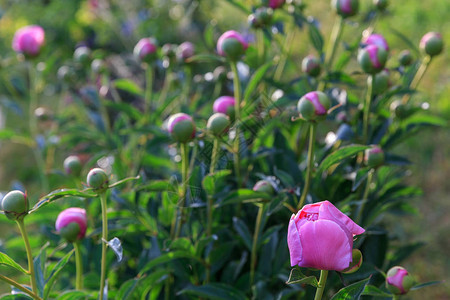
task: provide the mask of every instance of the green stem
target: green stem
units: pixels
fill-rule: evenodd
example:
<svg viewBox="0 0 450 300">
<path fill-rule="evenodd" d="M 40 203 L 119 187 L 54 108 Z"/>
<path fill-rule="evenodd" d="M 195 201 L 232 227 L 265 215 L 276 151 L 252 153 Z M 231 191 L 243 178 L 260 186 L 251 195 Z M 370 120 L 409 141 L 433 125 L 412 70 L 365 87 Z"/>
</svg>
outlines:
<svg viewBox="0 0 450 300">
<path fill-rule="evenodd" d="M 262 29 L 258 29 L 256 33 L 257 33 L 257 39 L 258 55 L 259 61 L 261 65 L 264 64 L 265 60 L 265 52 L 264 37 L 264 33 Z"/>
<path fill-rule="evenodd" d="M 177 223 L 176 228 L 175 234 L 174 238 L 177 239 L 181 232 L 181 228 L 184 222 L 185 216 L 185 208 L 187 192 L 187 186 L 189 167 L 189 158 L 188 147 L 187 143 L 181 143 L 180 145 L 182 164 L 182 168 L 181 172 L 182 176 L 182 188 L 180 196 L 180 202 L 177 208 L 177 217 L 179 214 L 180 218 Z"/>
<path fill-rule="evenodd" d="M 162 106 L 167 98 L 168 93 L 170 89 L 172 82 L 172 78 L 173 76 L 170 68 L 168 68 L 166 72 L 166 76 L 163 87 L 160 93 L 160 95 L 158 101 L 158 106 Z"/>
<path fill-rule="evenodd" d="M 396 300 L 400 299 L 400 296 L 398 295 L 393 295 L 392 300 Z"/>
<path fill-rule="evenodd" d="M 363 120 L 363 142 L 365 145 L 368 141 L 368 136 L 369 118 L 370 112 L 371 102 L 373 95 L 373 85 L 374 75 L 369 75 L 368 80 L 368 86 L 365 103 L 364 105 Z"/>
<path fill-rule="evenodd" d="M 289 31 L 289 32 L 285 39 L 285 42 L 283 43 L 284 47 L 281 48 L 282 52 L 280 56 L 279 63 L 278 63 L 274 73 L 274 81 L 277 82 L 281 79 L 281 77 L 283 74 L 284 68 L 286 64 L 288 56 L 289 53 L 294 40 L 296 31 L 293 29 Z"/>
<path fill-rule="evenodd" d="M 189 98 L 192 82 L 192 71 L 190 65 L 186 65 L 184 69 L 185 69 L 185 80 L 182 93 L 182 97 L 181 100 L 186 102 L 185 103 L 186 107 L 189 107 L 190 101 L 189 102 L 190 98 Z M 182 103 L 184 102 L 180 102 L 180 105 L 184 104 Z"/>
<path fill-rule="evenodd" d="M 357 224 L 361 224 L 361 220 L 366 202 L 368 201 L 368 198 L 370 190 L 370 185 L 371 185 L 374 172 L 374 169 L 371 169 L 368 174 L 367 180 L 363 195 L 361 206 L 359 207 L 358 214 L 355 220 Z"/>
<path fill-rule="evenodd" d="M 412 89 L 416 89 L 424 75 L 431 61 L 431 56 L 427 55 L 423 59 L 420 66 L 415 75 L 410 85 L 408 86 Z M 411 98 L 411 94 L 405 94 L 402 100 L 402 104 L 407 104 L 410 98 Z"/>
<path fill-rule="evenodd" d="M 318 285 L 319 285 L 316 290 L 316 292 L 314 300 L 321 300 L 322 298 L 322 297 L 326 283 L 328 274 L 328 271 L 326 270 L 321 270 L 320 277 Z"/>
<path fill-rule="evenodd" d="M 217 163 L 218 154 L 219 148 L 219 140 L 218 138 L 214 138 L 213 145 L 211 160 L 210 168 L 209 173 L 212 174 L 213 174 L 215 170 L 215 166 Z"/>
<path fill-rule="evenodd" d="M 255 273 L 257 258 L 257 248 L 260 230 L 263 215 L 264 209 L 264 204 L 260 204 L 262 205 L 259 205 L 258 212 L 255 225 L 255 229 L 253 237 L 253 241 L 251 255 L 250 276 L 250 286 L 252 286 L 254 282 Z"/>
<path fill-rule="evenodd" d="M 101 300 L 103 300 L 104 291 L 106 276 L 106 256 L 107 246 L 106 242 L 108 241 L 108 231 L 107 208 L 107 199 L 106 192 L 102 192 L 104 193 L 99 194 L 101 202 L 102 216 L 102 239 L 101 244 L 102 242 L 101 275 L 100 283 L 99 298 Z"/>
<path fill-rule="evenodd" d="M 310 131 L 308 151 L 307 160 L 307 168 L 306 172 L 305 185 L 303 189 L 302 194 L 297 207 L 298 210 L 302 208 L 305 202 L 309 189 L 311 179 L 311 175 L 314 161 L 314 149 L 316 130 L 315 131 L 316 124 L 314 123 L 310 123 Z"/>
<path fill-rule="evenodd" d="M 1 280 L 15 287 L 25 293 L 29 295 L 33 298 L 37 300 L 41 300 L 41 298 L 31 291 L 24 287 L 20 284 L 13 280 L 7 277 L 0 274 L 0 280 Z"/>
<path fill-rule="evenodd" d="M 32 252 L 29 241 L 23 218 L 21 219 L 16 220 L 23 239 L 24 241 L 27 255 L 28 265 L 28 270 L 30 274 L 30 283 L 31 281 L 32 292 L 37 295 L 37 285 L 35 275 L 34 267 L 34 263 L 33 259 Z"/>
<path fill-rule="evenodd" d="M 330 42 L 328 46 L 325 58 L 325 64 L 324 62 L 325 68 L 326 74 L 327 74 L 332 70 L 334 58 L 336 53 L 337 47 L 339 43 L 343 31 L 344 23 L 344 18 L 340 17 L 339 16 L 333 27 L 332 32 L 330 36 Z M 326 86 L 326 82 L 325 81 L 321 81 L 318 87 L 318 90 L 321 91 L 325 90 Z"/>
<path fill-rule="evenodd" d="M 73 243 L 75 250 L 76 270 L 76 290 L 82 290 L 83 288 L 83 282 L 82 278 L 83 270 L 83 266 L 81 252 L 80 245 L 80 241 L 75 241 L 77 242 Z"/>
<path fill-rule="evenodd" d="M 146 77 L 145 99 L 145 109 L 144 111 L 145 115 L 145 119 L 147 119 L 147 115 L 151 112 L 151 108 L 152 102 L 151 104 L 152 99 L 153 83 L 153 69 L 152 65 L 146 65 L 145 73 Z"/>
<path fill-rule="evenodd" d="M 240 132 L 239 128 L 240 124 L 239 125 L 240 119 L 240 93 L 241 95 L 240 89 L 240 85 L 238 72 L 236 62 L 232 61 L 230 63 L 233 74 L 234 95 L 235 101 L 235 129 L 234 152 L 234 164 L 237 181 L 237 185 L 239 189 L 242 184 L 240 165 Z"/>
</svg>

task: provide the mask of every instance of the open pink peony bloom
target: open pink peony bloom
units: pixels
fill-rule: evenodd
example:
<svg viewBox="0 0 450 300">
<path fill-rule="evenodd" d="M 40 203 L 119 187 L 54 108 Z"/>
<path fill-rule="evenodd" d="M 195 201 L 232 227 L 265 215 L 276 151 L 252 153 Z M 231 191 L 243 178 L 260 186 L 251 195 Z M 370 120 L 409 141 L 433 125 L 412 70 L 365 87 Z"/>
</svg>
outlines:
<svg viewBox="0 0 450 300">
<path fill-rule="evenodd" d="M 12 45 L 13 50 L 19 53 L 22 53 L 29 56 L 37 56 L 40 52 L 40 50 L 44 43 L 45 39 L 45 33 L 42 27 L 35 25 L 30 25 L 17 30 L 13 38 Z"/>
<path fill-rule="evenodd" d="M 291 266 L 296 266 L 314 268 L 324 270 L 334 270 L 341 271 L 349 267 L 352 260 L 353 236 L 358 234 L 362 234 L 365 230 L 352 221 L 351 219 L 336 208 L 333 204 L 328 201 L 324 201 L 304 206 L 296 215 L 292 215 L 289 225 L 287 238 L 290 254 Z"/>
<path fill-rule="evenodd" d="M 85 209 L 73 207 L 64 210 L 58 215 L 55 226 L 58 233 L 60 233 L 62 229 L 68 226 L 72 223 L 77 223 L 79 227 L 78 235 L 77 233 L 76 239 L 82 239 L 85 235 L 87 227 L 87 220 L 86 213 Z M 66 234 L 65 238 L 72 239 L 72 237 L 75 233 L 71 231 L 64 233 Z"/>
</svg>

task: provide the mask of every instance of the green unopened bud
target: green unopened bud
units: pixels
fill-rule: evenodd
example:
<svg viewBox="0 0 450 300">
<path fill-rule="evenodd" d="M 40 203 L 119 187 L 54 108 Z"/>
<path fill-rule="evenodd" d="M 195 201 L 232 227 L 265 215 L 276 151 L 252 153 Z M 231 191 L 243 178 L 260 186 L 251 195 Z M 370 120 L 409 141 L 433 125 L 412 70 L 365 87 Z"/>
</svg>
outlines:
<svg viewBox="0 0 450 300">
<path fill-rule="evenodd" d="M 407 104 L 403 104 L 401 100 L 396 100 L 391 103 L 390 108 L 391 112 L 395 115 L 394 116 L 400 120 L 406 119 L 414 113 L 414 110 Z"/>
<path fill-rule="evenodd" d="M 343 270 L 342 273 L 346 274 L 350 274 L 356 272 L 360 267 L 362 265 L 363 259 L 361 251 L 357 249 L 353 249 L 352 252 L 352 261 L 349 266 L 349 267 Z"/>
<path fill-rule="evenodd" d="M 91 49 L 87 47 L 83 46 L 82 47 L 78 47 L 74 52 L 74 58 L 75 62 L 85 65 L 87 65 L 90 63 L 91 57 Z"/>
<path fill-rule="evenodd" d="M 442 35 L 440 33 L 434 32 L 429 32 L 423 36 L 420 42 L 420 49 L 424 52 L 430 56 L 434 56 L 439 54 L 442 52 L 444 44 L 443 43 Z"/>
<path fill-rule="evenodd" d="M 253 189 L 254 191 L 267 193 L 272 195 L 275 194 L 275 190 L 271 183 L 267 180 L 260 180 L 254 185 Z"/>
<path fill-rule="evenodd" d="M 372 84 L 372 88 L 373 92 L 375 95 L 379 95 L 386 91 L 388 89 L 389 85 L 389 70 L 385 69 L 379 73 L 374 75 L 373 78 L 369 77 L 368 76 L 368 81 L 373 79 Z"/>
<path fill-rule="evenodd" d="M 74 177 L 78 177 L 80 174 L 82 169 L 82 165 L 79 157 L 74 155 L 70 155 L 72 156 L 69 156 L 65 159 L 63 164 L 66 174 L 76 176 Z"/>
<path fill-rule="evenodd" d="M 372 168 L 374 168 L 380 166 L 384 164 L 385 156 L 383 151 L 379 146 L 375 145 L 372 146 L 372 147 L 365 150 L 364 161 L 366 165 Z"/>
<path fill-rule="evenodd" d="M 410 66 L 413 61 L 413 57 L 410 51 L 408 50 L 403 50 L 399 55 L 399 63 L 403 66 Z"/>
<path fill-rule="evenodd" d="M 376 9 L 380 11 L 384 11 L 387 7 L 389 3 L 388 0 L 373 0 L 373 3 Z"/>
<path fill-rule="evenodd" d="M 248 21 L 249 25 L 254 28 L 263 28 L 267 26 L 271 23 L 273 15 L 273 10 L 270 8 L 265 7 L 261 7 L 257 9 L 256 9 L 254 13 L 250 15 L 249 14 Z"/>
<path fill-rule="evenodd" d="M 314 91 L 308 93 L 301 98 L 298 103 L 297 107 L 301 117 L 308 121 L 319 121 L 325 119 L 331 106 L 331 102 L 326 94 L 322 92 L 318 91 Z"/>
<path fill-rule="evenodd" d="M 214 136 L 219 137 L 226 133 L 227 132 L 230 125 L 230 120 L 228 116 L 222 113 L 214 113 L 209 119 L 207 123 L 207 130 L 213 134 Z"/>
<path fill-rule="evenodd" d="M 92 188 L 95 192 L 100 193 L 105 192 L 108 187 L 108 183 L 109 183 L 107 174 L 106 173 L 103 169 L 98 168 L 94 168 L 88 173 L 87 178 L 87 182 L 88 186 Z"/>
<path fill-rule="evenodd" d="M 4 196 L 1 202 L 1 207 L 8 219 L 13 220 L 19 220 L 24 218 L 28 214 L 29 208 L 29 203 L 26 194 L 19 190 L 11 191 Z"/>
</svg>

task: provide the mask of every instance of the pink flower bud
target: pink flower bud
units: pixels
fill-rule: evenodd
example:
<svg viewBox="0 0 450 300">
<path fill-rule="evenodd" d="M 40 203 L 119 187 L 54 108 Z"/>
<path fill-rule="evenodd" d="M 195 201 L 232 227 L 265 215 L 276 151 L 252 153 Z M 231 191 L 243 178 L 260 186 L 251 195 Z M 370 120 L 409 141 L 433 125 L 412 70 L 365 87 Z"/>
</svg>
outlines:
<svg viewBox="0 0 450 300">
<path fill-rule="evenodd" d="M 27 56 L 32 57 L 37 56 L 40 52 L 40 50 L 44 43 L 45 39 L 45 33 L 42 27 L 35 25 L 31 25 L 22 28 L 17 31 L 16 32 L 13 38 L 12 45 L 13 50 L 19 53 L 22 53 Z"/>
<path fill-rule="evenodd" d="M 387 57 L 387 53 L 384 49 L 379 47 L 375 45 L 368 45 L 368 46 L 360 50 L 358 54 L 358 61 L 363 71 L 369 74 L 375 74 L 383 70 L 386 63 Z"/>
<path fill-rule="evenodd" d="M 367 166 L 374 168 L 379 166 L 383 164 L 385 159 L 385 156 L 383 151 L 378 145 L 374 145 L 369 148 L 365 150 L 364 161 Z"/>
<path fill-rule="evenodd" d="M 372 34 L 367 37 L 363 39 L 363 43 L 367 45 L 375 45 L 385 50 L 385 51 L 389 51 L 389 47 L 387 42 L 385 38 L 380 34 Z"/>
<path fill-rule="evenodd" d="M 144 62 L 150 63 L 151 62 L 156 58 L 157 45 L 157 41 L 153 38 L 142 38 L 136 45 L 133 52 L 135 57 Z"/>
<path fill-rule="evenodd" d="M 228 57 L 232 60 L 236 60 L 240 58 L 244 54 L 247 49 L 249 45 L 244 39 L 241 34 L 233 30 L 231 30 L 222 34 L 218 40 L 217 45 L 217 51 L 219 55 Z"/>
<path fill-rule="evenodd" d="M 301 98 L 298 103 L 297 107 L 301 117 L 308 121 L 312 121 L 321 120 L 325 118 L 327 114 L 328 110 L 331 106 L 331 103 L 327 95 L 322 92 L 318 91 L 314 91 L 308 93 Z"/>
<path fill-rule="evenodd" d="M 355 15 L 358 11 L 359 7 L 359 0 L 332 0 L 332 5 L 333 9 L 337 12 L 337 14 L 344 18 L 350 17 Z"/>
<path fill-rule="evenodd" d="M 234 118 L 234 111 L 235 101 L 234 97 L 228 96 L 222 96 L 218 98 L 214 101 L 213 107 L 213 111 L 225 114 L 229 116 L 232 121 Z"/>
<path fill-rule="evenodd" d="M 423 36 L 420 42 L 420 49 L 427 54 L 431 56 L 433 56 L 437 55 L 441 53 L 443 49 L 443 41 L 442 36 L 440 33 L 434 32 L 429 32 Z"/>
<path fill-rule="evenodd" d="M 57 232 L 69 242 L 74 242 L 81 239 L 85 236 L 87 225 L 87 220 L 86 213 L 85 209 L 73 207 L 64 210 L 58 215 L 55 226 Z"/>
<path fill-rule="evenodd" d="M 192 117 L 184 113 L 179 113 L 172 115 L 169 119 L 167 127 L 169 132 L 175 141 L 182 143 L 185 143 L 191 140 L 195 137 L 196 129 L 195 124 L 193 121 Z"/>
<path fill-rule="evenodd" d="M 407 270 L 400 266 L 396 266 L 392 268 L 387 272 L 386 282 L 386 286 L 389 291 L 396 295 L 400 295 L 405 294 L 413 287 L 415 282 L 414 278 L 410 275 Z"/>
<path fill-rule="evenodd" d="M 268 4 L 270 8 L 275 9 L 279 8 L 284 5 L 285 1 L 286 0 L 270 0 L 267 2 L 269 2 Z"/>
<path fill-rule="evenodd" d="M 321 67 L 319 59 L 313 55 L 308 55 L 303 59 L 302 64 L 302 71 L 310 76 L 315 77 L 319 75 L 321 71 Z"/>
<path fill-rule="evenodd" d="M 11 220 L 17 220 L 22 219 L 28 214 L 29 208 L 29 204 L 28 199 L 26 194 L 18 190 L 8 192 L 1 201 L 1 208 L 4 212 L 7 218 Z"/>
<path fill-rule="evenodd" d="M 349 267 L 352 260 L 353 236 L 364 233 L 364 229 L 360 227 L 328 201 L 323 201 L 317 203 L 306 205 L 295 215 L 293 214 L 289 223 L 287 240 L 290 253 L 291 266 L 297 265 L 301 267 L 314 268 L 324 270 L 332 270 L 341 271 Z"/>
<path fill-rule="evenodd" d="M 195 47 L 194 46 L 191 42 L 187 41 L 179 45 L 177 49 L 177 56 L 180 60 L 184 61 L 194 55 L 194 51 Z"/>
</svg>

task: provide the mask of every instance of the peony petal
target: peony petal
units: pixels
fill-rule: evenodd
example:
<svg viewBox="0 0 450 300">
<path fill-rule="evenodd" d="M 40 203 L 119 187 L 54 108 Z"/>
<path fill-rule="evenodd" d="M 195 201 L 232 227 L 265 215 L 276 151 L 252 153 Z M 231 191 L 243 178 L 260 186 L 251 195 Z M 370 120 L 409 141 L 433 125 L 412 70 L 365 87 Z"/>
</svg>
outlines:
<svg viewBox="0 0 450 300">
<path fill-rule="evenodd" d="M 302 259 L 298 264 L 299 266 L 304 267 L 316 268 L 323 270 L 334 270 L 341 271 L 348 267 L 352 259 L 352 243 L 348 242 L 347 234 L 339 224 L 329 220 L 319 220 L 304 223 L 304 225 L 299 229 L 302 254 Z"/>
<path fill-rule="evenodd" d="M 290 251 L 290 256 L 291 266 L 294 266 L 299 264 L 302 259 L 302 246 L 300 242 L 299 232 L 298 232 L 295 220 L 291 217 L 290 223 L 289 223 L 287 239 L 289 251 Z"/>
<path fill-rule="evenodd" d="M 354 235 L 356 235 L 364 233 L 366 231 L 358 225 L 346 215 L 344 214 L 338 209 L 329 201 L 323 201 L 319 212 L 319 219 L 325 219 L 329 220 L 336 221 L 342 224 Z"/>
</svg>

